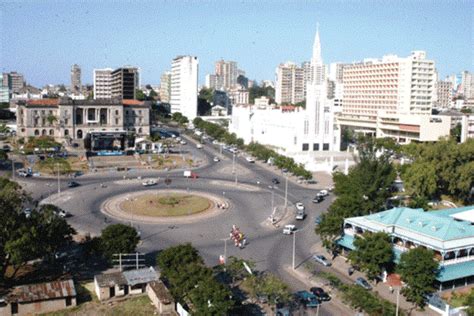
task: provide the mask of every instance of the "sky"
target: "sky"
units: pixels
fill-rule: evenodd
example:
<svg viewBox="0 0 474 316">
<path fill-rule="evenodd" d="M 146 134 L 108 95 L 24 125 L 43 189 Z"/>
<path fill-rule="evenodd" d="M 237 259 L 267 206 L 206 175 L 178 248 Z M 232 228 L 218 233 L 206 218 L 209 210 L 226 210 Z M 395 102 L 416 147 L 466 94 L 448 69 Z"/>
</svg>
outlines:
<svg viewBox="0 0 474 316">
<path fill-rule="evenodd" d="M 428 58 L 434 60 L 441 77 L 466 70 L 474 71 L 474 6 L 472 0 L 458 1 L 424 0 L 416 1 L 340 1 L 286 1 L 276 0 L 232 1 L 202 0 L 114 1 L 110 0 L 92 1 L 47 0 L 11 1 L 0 2 L 0 68 L 2 72 L 16 71 L 23 73 L 27 82 L 38 87 L 48 84 L 70 84 L 70 67 L 76 63 L 82 67 L 82 83 L 92 83 L 94 68 L 117 68 L 126 64 L 141 67 L 141 84 L 159 84 L 161 74 L 171 68 L 171 60 L 178 55 L 193 55 L 199 57 L 199 82 L 204 85 L 205 74 L 214 73 L 214 62 L 220 59 L 234 60 L 250 79 L 263 80 L 275 80 L 275 69 L 279 63 L 288 61 L 301 62 L 310 59 L 317 23 L 320 27 L 323 62 L 351 62 L 373 57 L 379 58 L 388 53 L 406 57 L 414 50 L 426 50 Z"/>
</svg>

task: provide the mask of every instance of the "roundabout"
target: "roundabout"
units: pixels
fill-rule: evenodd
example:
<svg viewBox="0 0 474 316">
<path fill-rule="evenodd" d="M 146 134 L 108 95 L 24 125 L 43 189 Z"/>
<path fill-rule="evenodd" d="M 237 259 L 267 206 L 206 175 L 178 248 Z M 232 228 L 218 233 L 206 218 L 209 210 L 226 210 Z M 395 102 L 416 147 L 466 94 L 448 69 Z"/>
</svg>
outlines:
<svg viewBox="0 0 474 316">
<path fill-rule="evenodd" d="M 181 223 L 194 222 L 216 216 L 224 212 L 229 209 L 230 204 L 228 200 L 206 192 L 171 189 L 156 189 L 123 194 L 114 196 L 106 200 L 102 205 L 101 212 L 114 218 L 126 221 L 162 224 L 165 223 Z"/>
</svg>

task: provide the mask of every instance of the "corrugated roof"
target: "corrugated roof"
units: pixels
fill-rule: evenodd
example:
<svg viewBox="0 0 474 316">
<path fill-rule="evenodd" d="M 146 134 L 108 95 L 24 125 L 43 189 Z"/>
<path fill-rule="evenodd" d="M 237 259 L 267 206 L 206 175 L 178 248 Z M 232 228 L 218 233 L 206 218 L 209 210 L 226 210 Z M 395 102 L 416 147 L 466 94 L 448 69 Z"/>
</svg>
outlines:
<svg viewBox="0 0 474 316">
<path fill-rule="evenodd" d="M 14 288 L 6 297 L 6 301 L 11 302 L 31 302 L 55 299 L 68 297 L 72 297 L 76 296 L 76 292 L 72 278 L 68 280 L 56 281 L 50 282 L 26 285 L 19 286 Z"/>
<path fill-rule="evenodd" d="M 111 287 L 117 285 L 124 285 L 128 283 L 124 277 L 122 272 L 114 272 L 112 273 L 106 273 L 94 276 L 100 288 L 101 287 Z"/>
<path fill-rule="evenodd" d="M 158 280 L 159 277 L 157 273 L 152 266 L 148 268 L 141 268 L 143 269 L 125 271 L 124 270 L 123 275 L 127 282 L 127 284 L 132 286 L 138 284 L 148 283 L 149 282 Z"/>
</svg>

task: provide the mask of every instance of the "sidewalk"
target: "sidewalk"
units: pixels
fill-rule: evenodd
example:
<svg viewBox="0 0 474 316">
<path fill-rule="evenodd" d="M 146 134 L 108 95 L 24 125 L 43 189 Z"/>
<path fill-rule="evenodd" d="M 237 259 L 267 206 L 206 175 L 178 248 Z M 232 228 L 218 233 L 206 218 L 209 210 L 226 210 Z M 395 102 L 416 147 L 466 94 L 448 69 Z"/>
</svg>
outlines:
<svg viewBox="0 0 474 316">
<path fill-rule="evenodd" d="M 331 270 L 335 270 L 336 274 L 341 274 L 350 279 L 354 281 L 359 277 L 367 278 L 365 274 L 359 271 L 355 271 L 350 277 L 348 274 L 348 270 L 350 266 L 345 257 L 338 255 L 332 262 Z M 400 309 L 404 311 L 407 315 L 418 316 L 427 315 L 432 316 L 436 316 L 440 314 L 438 314 L 426 306 L 424 311 L 419 310 L 415 309 L 413 304 L 407 301 L 403 295 L 400 295 L 399 299 Z M 372 291 L 378 293 L 380 297 L 381 297 L 395 304 L 396 304 L 397 295 L 397 291 L 391 292 L 388 285 L 384 283 L 380 282 L 377 285 L 372 282 L 368 282 L 374 287 Z M 315 252 L 320 253 L 324 255 L 328 258 L 332 257 L 322 245 L 321 243 L 316 243 L 312 248 L 312 252 L 315 253 Z"/>
</svg>

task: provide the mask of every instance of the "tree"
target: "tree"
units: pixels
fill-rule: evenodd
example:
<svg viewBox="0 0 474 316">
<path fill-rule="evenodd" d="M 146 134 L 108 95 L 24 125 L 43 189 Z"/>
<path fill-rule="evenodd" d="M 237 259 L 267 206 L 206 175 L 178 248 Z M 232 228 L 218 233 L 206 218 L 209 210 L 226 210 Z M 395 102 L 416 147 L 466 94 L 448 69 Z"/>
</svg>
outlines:
<svg viewBox="0 0 474 316">
<path fill-rule="evenodd" d="M 298 107 L 306 108 L 306 99 L 304 100 L 299 102 L 294 105 Z"/>
<path fill-rule="evenodd" d="M 141 101 L 146 100 L 146 96 L 142 90 L 140 89 L 136 89 L 136 99 Z"/>
<path fill-rule="evenodd" d="M 434 196 L 437 191 L 437 176 L 435 167 L 429 162 L 421 162 L 410 165 L 405 171 L 405 173 L 403 176 L 405 185 L 408 189 L 407 191 L 408 193 L 417 197 L 426 198 L 430 199 Z"/>
<path fill-rule="evenodd" d="M 122 224 L 114 224 L 108 226 L 102 230 L 101 237 L 101 246 L 103 253 L 107 258 L 111 259 L 113 256 L 113 254 L 126 253 L 130 253 L 135 252 L 137 246 L 140 238 L 135 228 Z"/>
<path fill-rule="evenodd" d="M 213 102 L 213 98 L 214 90 L 209 88 L 207 88 L 203 87 L 199 92 L 199 98 L 204 100 L 208 102 L 208 103 L 212 103 Z"/>
<path fill-rule="evenodd" d="M 466 312 L 468 316 L 474 316 L 474 289 L 471 289 L 470 293 L 468 295 L 465 300 L 465 304 L 467 307 Z"/>
<path fill-rule="evenodd" d="M 234 307 L 234 303 L 231 297 L 231 291 L 211 277 L 200 280 L 189 293 L 189 296 L 195 309 L 193 315 L 228 315 L 230 310 Z"/>
<path fill-rule="evenodd" d="M 153 100 L 157 98 L 158 96 L 157 92 L 153 89 L 152 88 L 149 94 L 149 98 Z"/>
<path fill-rule="evenodd" d="M 228 263 L 226 263 L 225 267 L 228 273 L 231 277 L 233 283 L 237 280 L 241 280 L 245 277 L 249 275 L 249 274 L 244 265 L 244 263 L 246 264 L 252 269 L 256 266 L 255 262 L 234 257 L 235 256 L 230 256 L 228 259 Z"/>
<path fill-rule="evenodd" d="M 383 232 L 372 233 L 370 232 L 365 232 L 361 237 L 357 237 L 354 241 L 355 250 L 352 251 L 349 255 L 349 259 L 353 265 L 360 267 L 362 271 L 366 272 L 369 279 L 374 279 L 382 274 L 383 270 L 386 270 L 392 262 L 393 258 L 393 254 L 390 237 L 389 235 Z"/>
<path fill-rule="evenodd" d="M 450 130 L 450 135 L 454 140 L 455 138 L 456 142 L 460 142 L 462 129 L 462 125 L 463 124 L 459 123 L 457 125 Z"/>
<path fill-rule="evenodd" d="M 47 118 L 47 120 L 49 124 L 49 125 L 53 125 L 54 122 L 57 122 L 57 117 L 51 114 L 52 115 L 48 115 Z"/>
<path fill-rule="evenodd" d="M 407 286 L 403 288 L 401 293 L 404 294 L 408 301 L 413 302 L 422 308 L 425 304 L 424 296 L 434 291 L 433 285 L 438 273 L 439 264 L 435 260 L 433 251 L 421 247 L 417 247 L 406 252 L 401 255 L 400 263 L 397 268 L 398 272 L 401 276 L 402 281 L 404 281 Z"/>
</svg>

